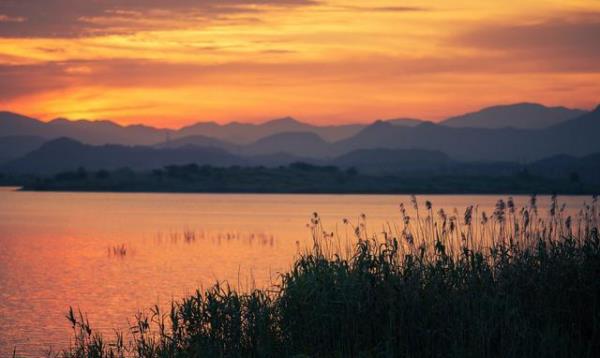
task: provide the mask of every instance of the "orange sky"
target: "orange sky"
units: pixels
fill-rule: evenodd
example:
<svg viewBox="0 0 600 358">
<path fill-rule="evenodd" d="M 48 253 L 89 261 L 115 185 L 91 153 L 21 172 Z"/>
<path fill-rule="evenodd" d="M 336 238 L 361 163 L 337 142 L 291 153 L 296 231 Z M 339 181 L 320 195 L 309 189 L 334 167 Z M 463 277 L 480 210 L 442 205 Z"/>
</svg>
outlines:
<svg viewBox="0 0 600 358">
<path fill-rule="evenodd" d="M 600 100 L 600 1 L 592 0 L 487 0 L 355 1 L 277 0 L 102 0 L 1 0 L 0 5 L 0 108 L 46 119 L 57 117 L 97 119 L 108 118 L 123 123 L 142 123 L 173 128 L 199 120 L 232 121 L 259 121 L 289 115 L 311 123 L 367 122 L 378 118 L 415 117 L 434 120 L 489 105 L 524 101 L 583 108 L 593 108 Z"/>
</svg>

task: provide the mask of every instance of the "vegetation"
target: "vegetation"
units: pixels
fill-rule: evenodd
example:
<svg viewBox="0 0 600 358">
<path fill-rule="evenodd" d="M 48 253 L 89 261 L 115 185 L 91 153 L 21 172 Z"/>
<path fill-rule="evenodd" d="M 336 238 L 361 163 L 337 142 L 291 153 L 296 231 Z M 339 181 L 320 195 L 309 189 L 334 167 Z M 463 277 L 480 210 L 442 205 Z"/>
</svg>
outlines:
<svg viewBox="0 0 600 358">
<path fill-rule="evenodd" d="M 507 175 L 436 175 L 415 173 L 403 175 L 364 175 L 353 168 L 343 169 L 333 166 L 319 166 L 303 163 L 295 163 L 290 165 L 273 168 L 261 167 L 223 167 L 200 166 L 193 164 L 181 166 L 168 166 L 162 169 L 138 172 L 129 169 L 88 171 L 83 168 L 73 171 L 60 173 L 51 177 L 41 177 L 24 182 L 24 190 L 79 191 L 145 192 L 226 192 L 249 193 L 494 193 L 527 193 L 594 194 L 600 192 L 600 182 L 584 182 L 570 176 L 561 179 L 540 177 L 522 171 Z"/>
<path fill-rule="evenodd" d="M 120 257 L 124 257 L 127 255 L 128 249 L 126 245 L 125 244 L 121 244 L 119 245 L 115 245 L 107 249 L 108 256 Z"/>
<path fill-rule="evenodd" d="M 37 180 L 39 181 L 39 177 L 34 175 L 23 175 L 9 174 L 0 172 L 0 186 L 21 186 L 33 183 Z"/>
<path fill-rule="evenodd" d="M 357 223 L 346 222 L 353 235 L 345 239 L 324 232 L 317 214 L 312 219 L 313 247 L 301 252 L 290 271 L 282 275 L 280 284 L 269 290 L 235 291 L 223 283 L 172 304 L 168 313 L 156 307 L 145 314 L 139 314 L 130 332 L 118 334 L 110 341 L 92 329 L 85 316 L 72 310 L 67 314 L 75 334 L 74 345 L 61 357 L 278 357 L 282 356 L 351 357 L 405 356 L 413 357 L 597 357 L 600 353 L 600 213 L 596 198 L 576 215 L 569 216 L 554 196 L 549 215 L 539 213 L 534 196 L 531 203 L 518 210 L 511 199 L 498 201 L 495 211 L 489 215 L 471 206 L 461 215 L 435 210 L 429 202 L 420 211 L 414 199 L 415 217 L 409 217 L 405 207 L 401 206 L 403 221 L 378 235 L 368 234 L 364 217 Z"/>
</svg>

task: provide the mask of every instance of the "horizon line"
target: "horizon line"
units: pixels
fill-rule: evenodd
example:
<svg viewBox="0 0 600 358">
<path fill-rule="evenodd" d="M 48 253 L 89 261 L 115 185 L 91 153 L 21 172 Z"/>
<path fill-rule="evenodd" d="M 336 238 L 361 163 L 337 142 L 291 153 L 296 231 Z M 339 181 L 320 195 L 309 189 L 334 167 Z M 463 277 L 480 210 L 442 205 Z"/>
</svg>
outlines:
<svg viewBox="0 0 600 358">
<path fill-rule="evenodd" d="M 200 124 L 214 124 L 218 126 L 224 126 L 237 124 L 242 125 L 263 125 L 272 122 L 287 120 L 292 120 L 302 124 L 318 127 L 333 127 L 359 125 L 369 125 L 379 122 L 387 122 L 397 120 L 413 120 L 432 123 L 441 123 L 452 118 L 472 114 L 488 109 L 499 107 L 506 107 L 522 105 L 538 105 L 549 109 L 558 108 L 591 112 L 600 107 L 600 103 L 593 105 L 589 108 L 582 108 L 570 107 L 563 105 L 550 105 L 539 102 L 523 101 L 517 102 L 503 103 L 488 105 L 464 112 L 445 116 L 437 119 L 432 119 L 420 118 L 417 116 L 394 116 L 390 118 L 377 118 L 365 121 L 337 122 L 314 123 L 311 121 L 306 121 L 293 115 L 274 116 L 256 121 L 250 119 L 244 120 L 235 119 L 223 121 L 211 120 L 191 120 L 186 124 L 170 127 L 147 124 L 142 122 L 126 123 L 122 123 L 122 120 L 106 118 L 71 118 L 59 115 L 55 117 L 44 119 L 43 116 L 26 114 L 8 109 L 0 109 L 0 113 L 9 113 L 35 120 L 45 123 L 49 123 L 60 120 L 65 120 L 73 123 L 80 122 L 109 122 L 124 128 L 129 127 L 142 126 L 162 130 L 178 130 Z"/>
</svg>

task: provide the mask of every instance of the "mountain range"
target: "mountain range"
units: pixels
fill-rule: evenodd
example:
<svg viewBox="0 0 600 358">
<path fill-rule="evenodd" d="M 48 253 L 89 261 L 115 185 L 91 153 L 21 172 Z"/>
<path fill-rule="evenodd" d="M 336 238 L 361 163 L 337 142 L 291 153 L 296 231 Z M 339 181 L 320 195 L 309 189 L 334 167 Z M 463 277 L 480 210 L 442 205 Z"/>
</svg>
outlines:
<svg viewBox="0 0 600 358">
<path fill-rule="evenodd" d="M 200 135 L 221 140 L 235 144 L 248 144 L 270 135 L 287 132 L 306 132 L 315 133 L 327 142 L 334 142 L 352 137 L 369 125 L 367 124 L 351 124 L 318 126 L 304 123 L 290 117 L 281 118 L 258 124 L 234 122 L 223 124 L 212 122 L 200 122 L 175 130 L 139 125 L 123 126 L 107 120 L 70 120 L 59 118 L 47 122 L 10 112 L 0 112 L 0 136 L 28 135 L 51 139 L 62 137 L 69 137 L 88 144 L 107 144 L 150 145 L 169 140 Z M 522 103 L 509 105 L 489 107 L 473 113 L 469 113 L 442 121 L 441 124 L 453 127 L 496 128 L 507 127 L 529 129 L 546 127 L 583 115 L 585 111 L 560 107 L 547 107 L 537 104 Z M 410 118 L 381 120 L 396 126 L 414 127 L 428 121 Z"/>
<path fill-rule="evenodd" d="M 496 129 L 464 127 L 457 128 L 446 126 L 442 124 L 424 123 L 412 128 L 404 127 L 396 127 L 386 122 L 377 122 L 363 130 L 355 136 L 335 143 L 335 152 L 339 153 L 368 148 L 386 148 L 405 149 L 414 148 L 436 150 L 446 153 L 454 159 L 468 161 L 505 161 L 528 162 L 559 154 L 582 156 L 600 151 L 600 106 L 593 111 L 545 128 L 535 129 L 500 128 Z"/>
<path fill-rule="evenodd" d="M 72 169 L 78 166 L 97 168 L 104 166 L 115 168 L 126 166 L 143 169 L 173 164 L 195 163 L 225 166 L 230 165 L 281 165 L 296 161 L 333 164 L 341 166 L 359 166 L 365 170 L 396 171 L 403 167 L 413 170 L 435 166 L 439 168 L 453 162 L 499 162 L 528 163 L 559 155 L 581 157 L 600 152 L 600 107 L 590 112 L 560 107 L 546 107 L 536 104 L 522 103 L 512 105 L 489 107 L 476 112 L 450 118 L 439 123 L 407 118 L 379 120 L 371 124 L 355 124 L 332 126 L 317 126 L 304 123 L 288 117 L 259 124 L 231 123 L 223 125 L 210 122 L 202 122 L 176 130 L 156 128 L 142 125 L 122 126 L 109 121 L 73 121 L 58 119 L 47 122 L 8 112 L 0 112 L 0 171 L 51 171 Z"/>
<path fill-rule="evenodd" d="M 324 126 L 317 126 L 301 122 L 291 117 L 287 117 L 256 124 L 234 122 L 222 125 L 214 122 L 200 122 L 193 125 L 184 127 L 172 133 L 172 138 L 182 138 L 200 135 L 217 139 L 236 144 L 250 144 L 262 138 L 281 133 L 292 132 L 303 132 L 314 133 L 326 141 L 333 142 L 350 137 L 356 134 L 365 127 L 363 124 L 330 125 Z M 403 125 L 401 121 L 398 125 Z"/>
</svg>

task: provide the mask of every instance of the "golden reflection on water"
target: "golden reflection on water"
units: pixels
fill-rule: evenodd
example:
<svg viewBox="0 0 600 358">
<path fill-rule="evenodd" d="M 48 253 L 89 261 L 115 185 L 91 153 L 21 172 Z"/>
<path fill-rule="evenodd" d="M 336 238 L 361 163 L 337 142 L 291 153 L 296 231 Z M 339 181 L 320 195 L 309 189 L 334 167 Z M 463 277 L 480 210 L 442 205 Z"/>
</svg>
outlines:
<svg viewBox="0 0 600 358">
<path fill-rule="evenodd" d="M 366 217 L 366 230 L 375 233 L 400 220 L 399 203 L 410 203 L 410 196 L 319 195 L 162 194 L 50 193 L 34 193 L 0 189 L 0 357 L 10 356 L 15 345 L 18 352 L 35 356 L 49 348 L 58 349 L 68 344 L 70 334 L 65 315 L 70 304 L 86 313 L 93 326 L 110 334 L 113 328 L 127 328 L 127 320 L 139 310 L 146 309 L 155 304 L 166 305 L 172 300 L 223 280 L 237 289 L 268 286 L 276 281 L 279 273 L 289 268 L 298 250 L 311 242 L 310 230 L 307 226 L 313 212 L 318 212 L 325 229 L 337 237 L 351 237 L 353 231 L 341 221 L 346 218 L 357 223 L 364 212 Z M 429 195 L 418 200 L 431 200 L 436 208 L 457 209 L 461 213 L 467 205 L 479 204 L 479 210 L 492 212 L 498 196 L 471 196 Z M 569 208 L 578 208 L 588 197 L 562 197 Z M 516 196 L 516 206 L 524 205 L 529 198 Z M 549 197 L 539 197 L 540 209 L 548 205 Z"/>
</svg>

